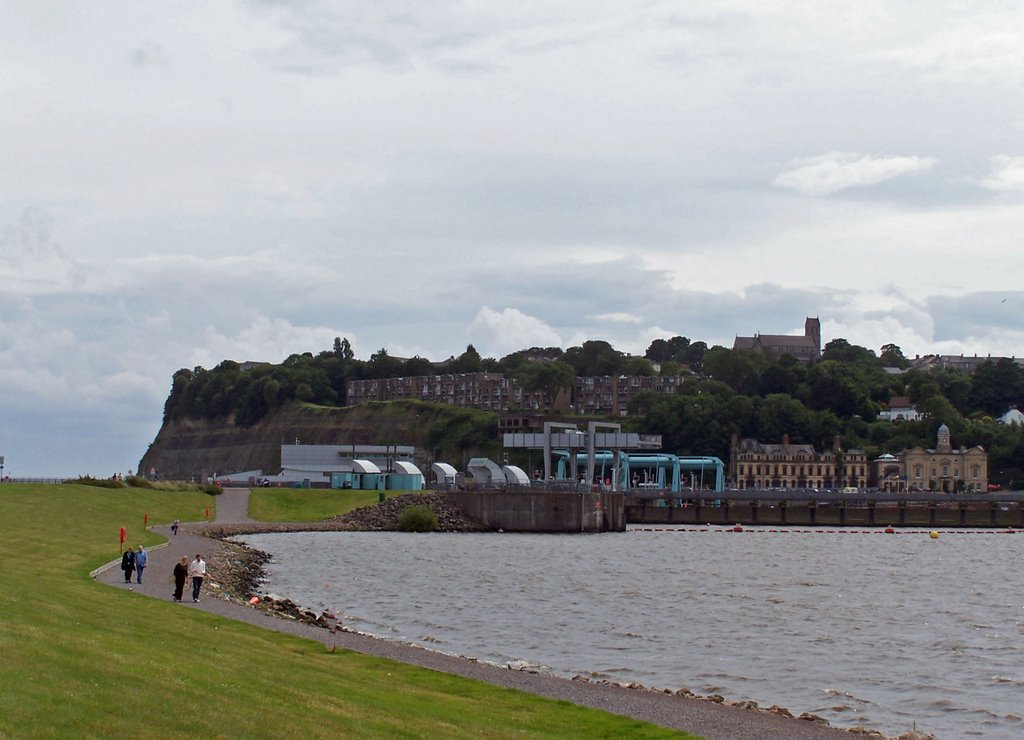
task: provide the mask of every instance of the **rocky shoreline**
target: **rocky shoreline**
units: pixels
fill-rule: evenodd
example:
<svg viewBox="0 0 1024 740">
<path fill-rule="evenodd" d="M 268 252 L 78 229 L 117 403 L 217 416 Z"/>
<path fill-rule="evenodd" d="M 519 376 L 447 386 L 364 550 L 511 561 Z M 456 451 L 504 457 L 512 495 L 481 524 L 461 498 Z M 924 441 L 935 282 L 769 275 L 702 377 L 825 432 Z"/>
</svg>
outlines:
<svg viewBox="0 0 1024 740">
<path fill-rule="evenodd" d="M 447 533 L 458 532 L 475 532 L 492 531 L 488 527 L 471 517 L 443 493 L 433 494 L 406 494 L 386 500 L 378 504 L 360 508 L 346 514 L 330 518 L 325 522 L 343 524 L 352 529 L 360 531 L 395 531 L 399 529 L 398 524 L 399 516 L 409 507 L 420 507 L 429 509 L 437 518 L 437 525 L 434 531 Z"/>
</svg>

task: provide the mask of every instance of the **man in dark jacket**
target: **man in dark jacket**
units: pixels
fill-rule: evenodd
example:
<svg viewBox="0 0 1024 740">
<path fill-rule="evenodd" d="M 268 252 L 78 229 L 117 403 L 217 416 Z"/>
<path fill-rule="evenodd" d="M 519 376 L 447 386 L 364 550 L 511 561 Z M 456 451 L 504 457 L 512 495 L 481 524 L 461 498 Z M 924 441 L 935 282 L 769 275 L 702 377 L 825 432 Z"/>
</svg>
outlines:
<svg viewBox="0 0 1024 740">
<path fill-rule="evenodd" d="M 130 583 L 132 574 L 135 568 L 134 552 L 130 548 L 122 554 L 121 568 L 124 573 L 124 583 Z"/>
<path fill-rule="evenodd" d="M 173 574 L 175 585 L 175 589 L 173 595 L 173 599 L 178 602 L 182 601 L 183 591 L 188 574 L 188 558 L 183 556 L 173 569 Z"/>
</svg>

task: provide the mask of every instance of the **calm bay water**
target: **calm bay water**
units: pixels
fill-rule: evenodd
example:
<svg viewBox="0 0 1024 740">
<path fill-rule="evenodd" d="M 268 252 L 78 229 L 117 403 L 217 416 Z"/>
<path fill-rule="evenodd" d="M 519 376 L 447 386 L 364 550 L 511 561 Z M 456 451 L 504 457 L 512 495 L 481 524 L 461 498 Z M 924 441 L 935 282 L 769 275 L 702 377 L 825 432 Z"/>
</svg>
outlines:
<svg viewBox="0 0 1024 740">
<path fill-rule="evenodd" d="M 576 674 L 755 701 L 819 714 L 838 726 L 863 725 L 895 736 L 916 726 L 941 738 L 1015 738 L 1024 736 L 1024 577 L 1020 564 L 1024 534 L 943 531 L 935 541 L 924 532 L 906 533 L 750 530 L 740 533 L 685 528 L 595 535 L 312 533 L 252 535 L 239 539 L 273 554 L 266 590 L 317 610 L 334 610 L 351 629 L 502 664 L 523 662 L 566 677 Z"/>
</svg>

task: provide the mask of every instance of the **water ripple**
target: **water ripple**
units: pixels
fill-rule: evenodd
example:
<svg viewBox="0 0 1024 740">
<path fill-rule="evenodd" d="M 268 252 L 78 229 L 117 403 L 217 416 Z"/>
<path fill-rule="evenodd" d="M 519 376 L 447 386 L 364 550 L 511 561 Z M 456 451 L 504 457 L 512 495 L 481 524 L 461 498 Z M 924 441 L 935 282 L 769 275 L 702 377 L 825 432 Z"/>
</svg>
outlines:
<svg viewBox="0 0 1024 740">
<path fill-rule="evenodd" d="M 1017 738 L 1022 730 L 1020 699 L 1024 658 L 1024 575 L 1019 569 L 990 567 L 1019 559 L 1022 537 L 875 537 L 869 534 L 827 533 L 743 537 L 632 532 L 589 536 L 467 534 L 412 537 L 395 533 L 303 533 L 245 536 L 250 545 L 273 554 L 267 588 L 314 609 L 331 609 L 354 629 L 504 665 L 524 666 L 569 676 L 575 673 L 672 689 L 682 688 L 818 714 L 840 726 L 863 725 L 894 736 L 915 727 L 941 737 Z"/>
</svg>

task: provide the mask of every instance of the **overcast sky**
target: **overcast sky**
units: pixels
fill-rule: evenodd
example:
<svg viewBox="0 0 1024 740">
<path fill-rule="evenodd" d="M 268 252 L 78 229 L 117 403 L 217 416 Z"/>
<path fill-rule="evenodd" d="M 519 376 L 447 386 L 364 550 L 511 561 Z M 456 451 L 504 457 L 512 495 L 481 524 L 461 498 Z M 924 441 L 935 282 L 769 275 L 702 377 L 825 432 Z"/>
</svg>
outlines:
<svg viewBox="0 0 1024 740">
<path fill-rule="evenodd" d="M 437 360 L 461 353 L 468 343 L 494 358 L 533 345 L 568 347 L 592 338 L 641 354 L 654 338 L 682 335 L 729 347 L 737 334 L 801 332 L 805 316 L 820 316 L 824 342 L 840 337 L 875 350 L 893 341 L 909 356 L 931 352 L 1024 355 L 1024 248 L 1024 10 L 1015 2 L 610 1 L 418 2 L 275 1 L 176 3 L 5 0 L 0 11 L 0 450 L 13 475 L 108 475 L 133 469 L 158 430 L 173 371 L 230 359 L 279 362 L 292 353 L 329 349 L 335 336 L 348 337 L 360 359 L 380 349 Z"/>
</svg>

